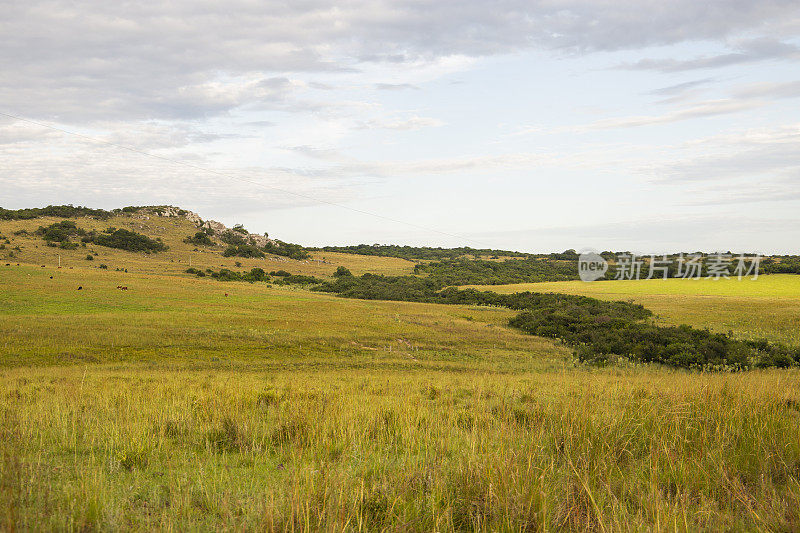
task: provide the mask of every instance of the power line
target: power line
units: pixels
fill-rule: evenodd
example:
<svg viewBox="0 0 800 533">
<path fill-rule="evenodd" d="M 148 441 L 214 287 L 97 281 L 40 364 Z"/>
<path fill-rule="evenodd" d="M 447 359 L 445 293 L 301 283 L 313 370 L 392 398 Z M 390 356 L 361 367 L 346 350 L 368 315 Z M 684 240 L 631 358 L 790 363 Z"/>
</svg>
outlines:
<svg viewBox="0 0 800 533">
<path fill-rule="evenodd" d="M 35 125 L 92 142 L 103 144 L 149 157 L 227 178 L 235 180 L 255 186 L 280 192 L 315 202 L 345 209 L 349 211 L 426 231 L 470 242 L 475 240 L 428 227 L 393 218 L 304 194 L 265 184 L 235 175 L 167 157 L 154 154 L 139 149 L 78 133 L 40 122 L 0 111 L 0 115 L 23 122 Z"/>
</svg>

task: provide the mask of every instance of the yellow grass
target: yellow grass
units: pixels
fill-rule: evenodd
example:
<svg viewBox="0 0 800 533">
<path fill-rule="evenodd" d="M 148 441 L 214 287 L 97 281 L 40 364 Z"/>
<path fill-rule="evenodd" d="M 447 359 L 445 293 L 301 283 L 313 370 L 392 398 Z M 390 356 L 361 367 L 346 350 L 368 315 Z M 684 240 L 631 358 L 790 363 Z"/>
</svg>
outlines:
<svg viewBox="0 0 800 533">
<path fill-rule="evenodd" d="M 15 263 L 57 266 L 59 254 L 63 268 L 75 268 L 87 266 L 86 256 L 90 251 L 98 254 L 91 266 L 96 267 L 100 264 L 106 264 L 111 270 L 127 269 L 131 272 L 167 274 L 181 273 L 191 265 L 196 268 L 247 270 L 258 266 L 268 272 L 274 270 L 285 270 L 291 273 L 324 277 L 330 277 L 338 266 L 345 266 L 358 275 L 368 272 L 395 275 L 409 273 L 413 270 L 413 263 L 402 259 L 373 257 L 327 252 L 314 253 L 309 260 L 297 260 L 271 255 L 264 259 L 253 259 L 222 256 L 223 246 L 209 248 L 184 243 L 183 239 L 196 233 L 197 229 L 194 224 L 182 217 L 174 218 L 151 216 L 147 219 L 126 215 L 103 220 L 87 218 L 73 219 L 81 229 L 101 231 L 109 227 L 123 228 L 142 233 L 152 238 L 160 237 L 170 249 L 156 254 L 134 253 L 90 244 L 73 250 L 64 250 L 47 246 L 43 240 L 33 234 L 39 226 L 46 226 L 64 219 L 51 217 L 28 220 L 0 221 L 0 233 L 11 241 L 4 250 L 0 250 L 0 261 Z M 14 235 L 15 231 L 25 230 L 31 235 Z M 242 267 L 235 266 L 238 261 Z"/>
<path fill-rule="evenodd" d="M 296 288 L 211 280 L 179 274 L 186 266 L 181 240 L 192 227 L 160 225 L 171 251 L 148 256 L 104 249 L 93 263 L 62 250 L 65 269 L 53 267 L 54 249 L 18 236 L 20 266 L 0 264 L 0 528 L 8 530 L 459 531 L 800 531 L 800 375 L 796 370 L 709 374 L 635 366 L 600 369 L 577 365 L 565 347 L 509 329 L 511 310 L 412 303 L 347 300 Z M 750 284 L 671 282 L 534 284 L 492 290 L 557 290 L 641 301 L 670 321 L 680 321 L 791 340 L 799 292 L 794 277 L 773 276 Z M 322 253 L 332 264 L 290 263 L 289 272 L 328 275 L 341 263 L 355 272 L 398 273 L 410 262 Z M 232 267 L 234 260 L 200 253 L 196 266 Z M 159 235 L 120 221 L 99 222 Z M 265 263 L 243 261 L 242 269 Z M 111 271 L 95 268 L 106 261 Z"/>
<path fill-rule="evenodd" d="M 577 281 L 503 285 L 497 286 L 476 286 L 475 288 L 503 293 L 526 291 L 578 294 L 604 299 L 635 301 L 654 311 L 665 324 L 687 324 L 720 332 L 732 332 L 741 338 L 764 338 L 800 345 L 800 276 L 788 274 L 777 275 L 761 276 L 756 279 L 685 280 L 681 279 L 626 281 L 606 281 L 586 283 Z"/>
</svg>

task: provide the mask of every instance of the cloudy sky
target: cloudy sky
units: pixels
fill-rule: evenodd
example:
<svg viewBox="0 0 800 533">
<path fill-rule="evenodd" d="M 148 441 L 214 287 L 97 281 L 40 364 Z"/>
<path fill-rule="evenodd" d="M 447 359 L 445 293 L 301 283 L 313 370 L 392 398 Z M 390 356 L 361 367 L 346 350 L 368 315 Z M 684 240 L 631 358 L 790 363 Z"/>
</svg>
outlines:
<svg viewBox="0 0 800 533">
<path fill-rule="evenodd" d="M 0 207 L 15 208 L 68 203 L 107 208 L 172 203 L 229 224 L 240 222 L 253 231 L 308 245 L 371 243 L 462 245 L 542 251 L 590 248 L 651 252 L 701 249 L 800 253 L 800 3 L 796 0 L 607 0 L 342 2 L 229 0 L 158 3 L 13 0 L 3 2 L 0 23 Z"/>
</svg>

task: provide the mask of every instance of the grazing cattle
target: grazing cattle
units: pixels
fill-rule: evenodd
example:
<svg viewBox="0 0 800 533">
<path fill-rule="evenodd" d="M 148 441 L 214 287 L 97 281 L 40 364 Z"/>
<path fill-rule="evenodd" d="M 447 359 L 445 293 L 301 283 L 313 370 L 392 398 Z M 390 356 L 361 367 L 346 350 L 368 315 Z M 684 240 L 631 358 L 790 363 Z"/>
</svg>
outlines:
<svg viewBox="0 0 800 533">
<path fill-rule="evenodd" d="M 82 290 L 82 286 L 80 286 L 76 289 L 78 290 Z"/>
<path fill-rule="evenodd" d="M 225 293 L 224 296 L 227 297 L 228 297 L 228 293 Z"/>
<path fill-rule="evenodd" d="M 52 277 L 51 275 L 49 279 L 53 279 L 53 275 Z"/>
</svg>

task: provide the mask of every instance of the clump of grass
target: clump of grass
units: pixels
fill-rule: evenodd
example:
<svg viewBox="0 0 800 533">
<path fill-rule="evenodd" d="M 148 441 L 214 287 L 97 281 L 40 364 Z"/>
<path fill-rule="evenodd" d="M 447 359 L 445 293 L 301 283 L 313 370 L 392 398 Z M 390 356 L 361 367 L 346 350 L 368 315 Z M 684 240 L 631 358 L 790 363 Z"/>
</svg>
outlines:
<svg viewBox="0 0 800 533">
<path fill-rule="evenodd" d="M 240 452 L 246 450 L 250 445 L 249 439 L 243 432 L 235 420 L 227 416 L 222 419 L 220 427 L 212 429 L 206 432 L 205 437 L 205 442 L 213 449 L 217 451 L 234 452 Z"/>
</svg>

